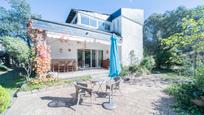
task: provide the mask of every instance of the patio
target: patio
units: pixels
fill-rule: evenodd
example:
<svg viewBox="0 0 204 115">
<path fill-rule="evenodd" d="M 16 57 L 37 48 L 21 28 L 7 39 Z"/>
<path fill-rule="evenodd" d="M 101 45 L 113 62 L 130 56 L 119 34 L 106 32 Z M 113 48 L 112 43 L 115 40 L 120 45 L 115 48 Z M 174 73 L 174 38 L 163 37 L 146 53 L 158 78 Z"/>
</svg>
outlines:
<svg viewBox="0 0 204 115">
<path fill-rule="evenodd" d="M 118 106 L 115 110 L 107 110 L 102 108 L 101 104 L 108 100 L 100 93 L 96 99 L 91 107 L 90 102 L 90 98 L 88 97 L 83 98 L 83 102 L 78 108 L 78 115 L 135 115 L 150 115 L 154 114 L 159 115 L 157 114 L 166 115 L 172 115 L 176 114 L 170 110 L 169 106 L 173 101 L 171 97 L 170 97 L 161 91 L 167 86 L 168 86 L 159 76 L 155 75 L 150 75 L 148 76 L 144 76 L 136 78 L 134 84 L 122 83 L 121 86 L 123 96 L 116 95 L 112 98 L 117 102 Z M 74 86 L 69 86 L 71 87 L 61 88 L 55 89 L 43 92 L 26 95 L 18 97 L 14 103 L 11 107 L 6 113 L 6 115 L 13 115 L 17 113 L 20 115 L 58 115 L 67 114 L 72 115 L 76 114 L 75 110 L 77 106 L 72 101 L 75 90 Z"/>
</svg>

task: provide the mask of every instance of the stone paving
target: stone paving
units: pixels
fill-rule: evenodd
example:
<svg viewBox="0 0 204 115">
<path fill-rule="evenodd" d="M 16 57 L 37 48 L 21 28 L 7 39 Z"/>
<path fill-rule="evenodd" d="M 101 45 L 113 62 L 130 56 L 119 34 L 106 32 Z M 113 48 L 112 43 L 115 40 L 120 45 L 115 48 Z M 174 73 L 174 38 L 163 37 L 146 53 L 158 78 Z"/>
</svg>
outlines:
<svg viewBox="0 0 204 115">
<path fill-rule="evenodd" d="M 168 84 L 163 81 L 156 75 L 145 76 L 139 77 L 130 83 L 121 83 L 122 92 L 122 96 L 117 91 L 113 97 L 113 99 L 118 105 L 117 109 L 112 110 L 107 110 L 102 107 L 102 103 L 109 100 L 104 93 L 99 93 L 95 100 L 93 105 L 91 106 L 91 102 L 89 97 L 85 97 L 80 105 L 79 105 L 77 113 L 75 112 L 76 108 L 76 104 L 72 101 L 75 91 L 74 87 L 70 86 L 66 88 L 62 88 L 54 89 L 48 91 L 31 94 L 18 97 L 14 103 L 11 107 L 6 113 L 6 115 L 66 115 L 106 115 L 173 115 L 177 114 L 170 109 L 170 105 L 173 103 L 173 99 L 169 96 L 162 92 L 162 91 Z"/>
</svg>

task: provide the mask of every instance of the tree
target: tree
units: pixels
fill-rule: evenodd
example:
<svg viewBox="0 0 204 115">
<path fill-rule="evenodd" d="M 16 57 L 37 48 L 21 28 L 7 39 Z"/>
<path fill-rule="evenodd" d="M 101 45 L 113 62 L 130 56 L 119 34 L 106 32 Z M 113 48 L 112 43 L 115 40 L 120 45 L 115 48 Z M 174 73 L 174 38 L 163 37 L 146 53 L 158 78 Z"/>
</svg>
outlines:
<svg viewBox="0 0 204 115">
<path fill-rule="evenodd" d="M 174 58 L 173 56 L 169 56 L 168 60 L 166 61 L 172 62 L 172 60 L 176 60 L 179 58 L 180 59 L 187 60 L 187 58 L 190 59 L 190 63 L 193 67 L 193 72 L 194 76 L 196 73 L 195 73 L 198 66 L 204 64 L 203 59 L 204 61 L 203 53 L 204 55 L 204 18 L 200 17 L 199 19 L 197 15 L 192 15 L 197 17 L 193 17 L 185 18 L 183 19 L 182 28 L 182 32 L 174 34 L 166 39 L 161 40 L 162 44 L 163 47 L 168 51 L 169 51 L 173 49 L 178 51 L 180 53 L 176 53 Z M 177 62 L 177 64 L 184 66 L 184 63 L 181 63 L 184 61 Z M 186 56 L 181 56 L 184 55 Z"/>
<path fill-rule="evenodd" d="M 145 22 L 144 29 L 144 45 L 146 54 L 151 55 L 155 55 L 156 63 L 157 63 L 157 67 L 160 67 L 162 65 L 169 67 L 172 65 L 180 65 L 183 60 L 183 58 L 181 58 L 185 55 L 182 55 L 183 50 L 179 48 L 171 47 L 168 48 L 161 43 L 163 39 L 169 39 L 170 36 L 177 36 L 184 31 L 183 26 L 183 20 L 184 18 L 189 19 L 193 19 L 197 20 L 204 16 L 203 10 L 204 6 L 199 6 L 199 7 L 192 9 L 187 9 L 184 7 L 179 7 L 175 10 L 169 11 L 167 11 L 163 14 L 154 14 L 148 18 Z"/>
<path fill-rule="evenodd" d="M 160 45 L 160 38 L 166 38 L 176 33 L 182 32 L 181 31 L 181 29 L 182 19 L 188 15 L 190 15 L 190 11 L 184 7 L 179 7 L 175 10 L 169 11 L 167 11 L 163 14 L 153 14 L 145 20 L 144 27 L 144 44 L 146 53 L 150 55 L 154 55 L 159 51 L 161 50 Z"/>
<path fill-rule="evenodd" d="M 27 42 L 28 45 L 31 46 L 31 40 L 27 34 L 27 25 L 31 16 L 32 16 L 30 7 L 26 0 L 6 0 L 10 6 L 10 9 L 7 10 L 6 8 L 2 7 L 0 7 L 0 36 L 11 36 L 16 38 L 20 38 Z M 37 16 L 36 14 L 35 16 Z M 40 17 L 39 15 L 38 17 Z"/>
<path fill-rule="evenodd" d="M 34 53 L 31 47 L 30 49 L 27 44 L 22 39 L 18 38 L 10 37 L 6 36 L 4 37 L 0 37 L 1 44 L 2 43 L 5 47 L 6 53 L 10 55 L 13 63 L 16 66 L 22 68 L 25 70 L 27 75 L 26 76 L 26 80 L 28 81 L 30 77 L 32 71 L 32 67 L 34 58 Z"/>
</svg>

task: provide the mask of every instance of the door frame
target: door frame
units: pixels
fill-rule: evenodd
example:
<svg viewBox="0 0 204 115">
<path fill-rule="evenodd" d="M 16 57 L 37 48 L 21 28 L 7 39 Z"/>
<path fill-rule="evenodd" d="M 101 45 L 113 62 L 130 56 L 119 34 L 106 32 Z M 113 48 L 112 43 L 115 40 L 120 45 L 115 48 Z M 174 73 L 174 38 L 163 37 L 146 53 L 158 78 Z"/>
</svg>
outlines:
<svg viewBox="0 0 204 115">
<path fill-rule="evenodd" d="M 99 64 L 99 56 L 98 58 L 99 54 L 99 51 L 102 51 L 102 59 L 103 61 L 103 57 L 104 53 L 103 55 L 103 50 L 91 49 L 77 49 L 77 65 L 79 69 L 88 69 L 97 68 L 102 68 L 102 66 L 99 66 L 98 62 Z M 89 50 L 90 52 L 90 67 L 86 68 L 88 67 L 85 67 L 85 62 L 86 64 L 85 59 L 85 50 Z M 82 59 L 83 57 L 82 61 L 83 63 L 82 66 L 84 67 L 80 68 L 79 68 L 78 61 L 78 51 L 81 50 L 82 52 Z M 92 51 L 95 50 L 95 58 L 96 62 L 94 63 L 96 63 L 96 67 L 92 67 Z"/>
</svg>

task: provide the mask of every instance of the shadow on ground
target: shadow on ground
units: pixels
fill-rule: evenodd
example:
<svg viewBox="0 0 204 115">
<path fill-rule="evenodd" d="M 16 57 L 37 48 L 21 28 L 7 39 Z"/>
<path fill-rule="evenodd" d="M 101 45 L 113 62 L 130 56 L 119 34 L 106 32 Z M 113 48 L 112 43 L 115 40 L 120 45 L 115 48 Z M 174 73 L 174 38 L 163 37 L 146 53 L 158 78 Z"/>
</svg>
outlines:
<svg viewBox="0 0 204 115">
<path fill-rule="evenodd" d="M 155 112 L 157 112 L 152 114 L 161 115 L 176 115 L 176 114 L 171 108 L 172 103 L 173 105 L 174 99 L 175 98 L 171 97 L 167 96 L 169 97 L 162 97 L 157 101 L 152 103 L 155 111 Z"/>
<path fill-rule="evenodd" d="M 74 98 L 62 97 L 55 97 L 49 96 L 45 96 L 40 98 L 43 100 L 47 100 L 51 101 L 48 103 L 48 107 L 56 108 L 59 107 L 67 107 L 75 111 L 74 107 L 73 109 L 72 106 L 76 105 L 76 101 L 74 101 Z"/>
</svg>

